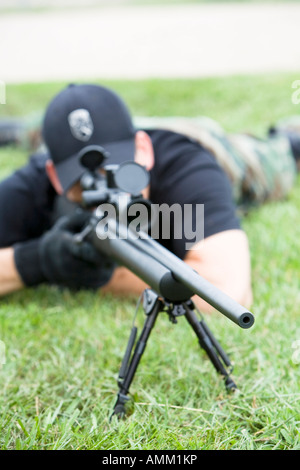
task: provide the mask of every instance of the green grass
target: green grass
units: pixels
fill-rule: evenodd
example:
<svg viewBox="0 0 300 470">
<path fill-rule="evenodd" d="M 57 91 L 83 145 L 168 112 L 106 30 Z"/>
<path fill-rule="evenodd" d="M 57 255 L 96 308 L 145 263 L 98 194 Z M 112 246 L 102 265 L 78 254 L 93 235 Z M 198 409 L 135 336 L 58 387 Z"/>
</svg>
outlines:
<svg viewBox="0 0 300 470">
<path fill-rule="evenodd" d="M 131 388 L 134 401 L 130 406 L 130 412 L 125 421 L 109 423 L 109 417 L 116 399 L 117 388 L 116 379 L 135 311 L 136 299 L 123 300 L 84 292 L 74 294 L 45 286 L 16 293 L 0 300 L 0 339 L 6 345 L 6 362 L 0 371 L 0 449 L 117 449 L 121 450 L 144 449 L 179 450 L 300 449 L 300 366 L 295 359 L 294 342 L 300 340 L 299 294 L 300 250 L 300 227 L 299 222 L 300 180 L 286 201 L 266 205 L 252 212 L 243 222 L 251 247 L 254 299 L 252 309 L 257 319 L 251 330 L 241 330 L 217 312 L 207 319 L 208 324 L 235 364 L 233 376 L 239 387 L 239 394 L 226 394 L 221 378 L 215 372 L 184 318 L 180 318 L 177 325 L 172 325 L 165 314 L 160 315 Z M 205 114 L 217 119 L 229 130 L 251 130 L 263 134 L 268 125 L 284 115 L 298 113 L 300 109 L 291 103 L 291 83 L 300 77 L 293 74 L 199 80 L 171 81 L 106 82 L 126 99 L 135 114 L 168 115 L 190 115 Z M 6 106 L 1 108 L 2 114 L 24 114 L 43 107 L 49 99 L 63 84 L 9 86 Z M 3 148 L 0 153 L 2 176 L 27 159 L 25 152 Z M 140 312 L 137 318 L 138 326 L 142 324 L 144 315 Z"/>
</svg>

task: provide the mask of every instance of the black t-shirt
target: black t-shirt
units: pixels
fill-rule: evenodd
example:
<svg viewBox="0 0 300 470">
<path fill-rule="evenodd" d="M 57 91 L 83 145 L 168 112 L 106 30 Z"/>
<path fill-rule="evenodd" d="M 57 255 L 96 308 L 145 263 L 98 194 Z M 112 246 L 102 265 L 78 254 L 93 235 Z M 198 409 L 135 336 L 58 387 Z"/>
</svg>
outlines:
<svg viewBox="0 0 300 470">
<path fill-rule="evenodd" d="M 198 144 L 184 136 L 173 132 L 161 130 L 147 130 L 154 146 L 155 164 L 150 173 L 150 201 L 159 206 L 164 203 L 168 205 L 179 204 L 183 207 L 193 207 L 204 204 L 204 236 L 207 237 L 226 230 L 240 228 L 240 224 L 235 212 L 229 180 L 212 155 Z M 29 161 L 27 165 L 14 173 L 8 178 L 0 183 L 0 247 L 8 247 L 20 242 L 39 237 L 53 225 L 53 209 L 56 196 L 46 174 L 45 167 L 46 155 L 34 155 Z M 186 237 L 185 230 L 181 231 L 182 237 L 174 236 L 174 228 L 171 227 L 169 239 L 165 239 L 161 232 L 158 241 L 182 259 L 186 252 L 187 243 L 191 243 L 190 234 Z M 183 217 L 189 217 L 192 231 L 197 228 L 196 213 L 194 209 L 190 214 L 182 210 Z"/>
</svg>

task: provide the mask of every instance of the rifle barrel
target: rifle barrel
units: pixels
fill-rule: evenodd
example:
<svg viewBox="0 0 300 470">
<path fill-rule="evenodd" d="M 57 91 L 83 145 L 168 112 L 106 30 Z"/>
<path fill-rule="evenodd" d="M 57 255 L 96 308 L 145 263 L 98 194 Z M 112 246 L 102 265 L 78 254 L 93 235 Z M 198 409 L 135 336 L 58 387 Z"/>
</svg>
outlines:
<svg viewBox="0 0 300 470">
<path fill-rule="evenodd" d="M 243 329 L 249 329 L 254 323 L 254 317 L 252 313 L 233 299 L 216 287 L 207 281 L 183 261 L 145 233 L 140 232 L 137 234 L 128 228 L 117 224 L 115 220 L 101 233 L 94 229 L 92 242 L 94 246 L 106 255 L 110 256 L 133 272 L 158 293 L 164 295 L 162 284 L 162 280 L 166 280 L 168 273 L 171 273 L 173 280 L 177 281 L 176 286 L 182 285 L 184 294 L 198 295 L 200 297 L 225 316 Z"/>
</svg>

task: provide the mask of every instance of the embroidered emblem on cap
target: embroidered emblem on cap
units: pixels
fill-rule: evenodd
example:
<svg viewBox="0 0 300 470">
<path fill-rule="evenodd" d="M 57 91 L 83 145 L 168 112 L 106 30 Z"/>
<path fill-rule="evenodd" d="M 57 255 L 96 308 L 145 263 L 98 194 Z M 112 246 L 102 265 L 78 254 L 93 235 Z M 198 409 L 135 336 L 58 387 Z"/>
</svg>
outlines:
<svg viewBox="0 0 300 470">
<path fill-rule="evenodd" d="M 94 127 L 89 111 L 85 109 L 76 109 L 69 114 L 68 119 L 70 129 L 74 137 L 79 140 L 84 141 L 88 141 L 92 135 L 94 130 Z"/>
</svg>

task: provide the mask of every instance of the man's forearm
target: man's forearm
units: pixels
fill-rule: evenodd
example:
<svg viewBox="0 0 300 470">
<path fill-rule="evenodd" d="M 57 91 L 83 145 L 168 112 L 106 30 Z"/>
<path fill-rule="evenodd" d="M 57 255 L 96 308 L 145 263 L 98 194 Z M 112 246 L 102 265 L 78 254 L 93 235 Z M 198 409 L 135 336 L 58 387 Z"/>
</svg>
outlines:
<svg viewBox="0 0 300 470">
<path fill-rule="evenodd" d="M 24 285 L 19 275 L 15 265 L 14 256 L 14 252 L 13 248 L 4 248 L 0 250 L 0 296 L 7 294 L 11 292 L 16 291 L 24 287 Z"/>
</svg>

